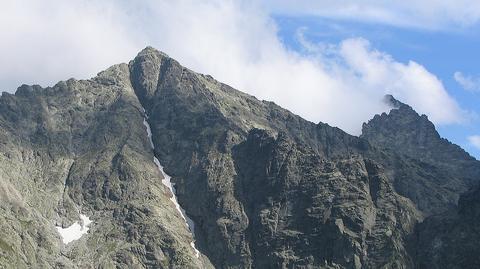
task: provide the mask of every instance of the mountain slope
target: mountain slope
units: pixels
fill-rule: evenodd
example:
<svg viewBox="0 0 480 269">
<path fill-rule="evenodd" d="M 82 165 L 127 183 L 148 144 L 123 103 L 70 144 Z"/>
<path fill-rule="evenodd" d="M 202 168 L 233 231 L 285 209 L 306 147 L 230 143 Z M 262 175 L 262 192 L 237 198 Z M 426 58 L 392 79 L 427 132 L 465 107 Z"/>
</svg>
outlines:
<svg viewBox="0 0 480 269">
<path fill-rule="evenodd" d="M 140 98 L 153 116 L 151 121 L 159 156 L 168 171 L 172 173 L 180 188 L 179 198 L 198 224 L 198 233 L 203 234 L 204 250 L 216 265 L 222 267 L 244 267 L 255 266 L 255 251 L 250 238 L 255 231 L 249 230 L 252 218 L 239 190 L 241 160 L 235 159 L 233 152 L 236 147 L 248 139 L 248 130 L 255 128 L 267 130 L 275 137 L 281 132 L 292 141 L 292 145 L 311 150 L 316 158 L 327 160 L 348 160 L 356 156 L 362 159 L 367 158 L 385 167 L 384 178 L 390 189 L 396 192 L 402 191 L 397 182 L 404 182 L 404 175 L 410 172 L 409 167 L 415 166 L 416 178 L 434 187 L 434 192 L 441 193 L 447 189 L 453 198 L 436 195 L 416 196 L 403 194 L 415 201 L 414 206 L 421 211 L 411 210 L 408 215 L 413 222 L 456 203 L 456 198 L 478 174 L 479 163 L 471 158 L 465 161 L 474 168 L 470 175 L 464 175 L 459 180 L 445 178 L 446 183 L 458 187 L 452 190 L 436 182 L 437 170 L 445 164 L 440 162 L 424 167 L 422 159 L 383 145 L 374 143 L 365 135 L 360 138 L 349 135 L 340 130 L 321 123 L 317 124 L 310 123 L 271 103 L 262 101 L 237 91 L 206 76 L 192 72 L 165 55 L 147 47 L 131 64 L 133 85 L 144 85 L 136 88 Z M 401 266 L 409 266 L 408 258 L 403 257 L 398 261 Z M 337 262 L 346 266 L 354 255 L 351 251 L 350 257 Z M 369 263 L 368 253 L 363 253 L 361 262 Z M 248 158 L 257 163 L 257 154 L 252 154 Z M 391 261 L 380 260 L 375 266 L 384 265 Z M 284 262 L 288 267 L 295 263 L 285 258 Z M 402 228 L 396 230 L 397 234 L 409 233 Z M 398 246 L 403 244 L 403 236 L 398 236 Z M 400 251 L 392 250 L 394 256 L 401 257 Z M 408 198 L 402 206 L 410 209 Z M 326 256 L 326 262 L 335 260 L 333 256 Z M 151 74 L 150 70 L 158 70 L 158 74 Z M 304 255 L 314 250 L 307 248 Z M 267 177 L 272 181 L 278 175 Z M 426 207 L 432 200 L 436 203 Z M 425 148 L 426 152 L 436 149 Z M 375 213 L 369 216 L 376 219 Z M 280 255 L 272 251 L 272 255 Z M 370 208 L 372 212 L 378 209 Z"/>
<path fill-rule="evenodd" d="M 118 64 L 89 81 L 70 80 L 45 89 L 39 87 L 22 86 L 14 96 L 4 93 L 0 100 L 1 152 L 0 159 L 2 252 L 0 262 L 7 267 L 24 268 L 75 267 L 128 267 L 137 266 L 148 267 L 169 266 L 179 268 L 203 266 L 201 260 L 196 258 L 189 244 L 191 236 L 178 213 L 169 203 L 169 193 L 160 182 L 161 176 L 154 163 L 143 120 L 142 108 L 130 84 L 128 66 Z M 89 234 L 69 245 L 62 245 L 54 225 L 67 227 L 78 220 L 79 212 L 93 219 Z"/>
<path fill-rule="evenodd" d="M 362 137 L 356 137 L 323 123 L 314 124 L 270 102 L 261 101 L 204 75 L 193 72 L 161 52 L 148 47 L 129 63 L 114 66 L 90 80 L 61 82 L 50 88 L 23 86 L 13 95 L 4 93 L 0 99 L 0 183 L 1 215 L 0 265 L 24 267 L 177 268 L 347 268 L 414 268 L 420 259 L 408 245 L 419 221 L 454 208 L 459 195 L 480 180 L 480 164 L 459 148 L 441 139 L 429 121 L 397 101 L 389 114 L 377 116 L 365 126 Z M 155 155 L 175 183 L 177 199 L 195 225 L 195 244 L 202 254 L 199 259 L 190 244 L 194 240 L 181 215 L 170 200 L 172 194 L 161 182 L 163 177 L 153 161 Z M 66 227 L 79 219 L 79 213 L 88 216 L 93 222 L 87 235 L 67 245 L 63 244 L 55 229 L 56 224 Z M 143 108 L 148 116 L 154 148 L 152 153 L 143 121 L 145 117 Z"/>
<path fill-rule="evenodd" d="M 179 199 L 195 222 L 198 223 L 196 233 L 200 237 L 199 248 L 208 255 L 214 264 L 221 268 L 235 268 L 262 267 L 274 261 L 267 259 L 262 266 L 256 259 L 256 245 L 250 239 L 257 230 L 248 227 L 254 217 L 246 208 L 245 199 L 256 199 L 252 197 L 242 197 L 239 182 L 241 178 L 237 167 L 250 165 L 242 164 L 243 159 L 253 158 L 254 162 L 258 161 L 253 155 L 237 159 L 233 150 L 248 138 L 248 130 L 254 127 L 264 129 L 272 132 L 274 136 L 283 132 L 291 140 L 290 145 L 311 151 L 311 155 L 319 160 L 327 158 L 340 158 L 348 160 L 355 154 L 368 148 L 367 144 L 359 138 L 351 136 L 338 129 L 322 124 L 317 125 L 306 121 L 295 115 L 270 103 L 260 101 L 255 98 L 234 90 L 205 76 L 193 72 L 181 66 L 177 62 L 154 50 L 147 48 L 130 65 L 133 77 L 132 81 L 151 118 L 150 122 L 159 158 L 179 186 Z M 360 246 L 350 248 L 343 257 L 335 258 L 331 255 L 321 256 L 311 263 L 320 266 L 325 262 L 343 266 L 354 266 L 356 256 L 358 265 L 361 257 L 367 262 L 368 258 L 363 253 L 367 249 L 366 237 L 377 210 L 364 184 L 356 177 L 357 181 L 352 188 L 362 189 L 361 195 L 365 197 L 367 205 L 357 205 L 357 201 L 351 201 L 351 211 L 364 210 L 368 213 L 359 213 L 358 220 L 352 220 L 351 226 L 355 226 L 355 234 L 346 237 L 359 237 L 353 241 Z M 313 251 L 320 246 L 303 246 L 299 258 L 287 256 L 274 263 L 292 266 L 297 260 L 308 260 Z M 311 225 L 322 225 L 326 222 L 333 223 L 337 218 L 341 220 L 341 216 L 348 217 L 348 213 L 344 212 L 336 216 L 331 216 L 325 219 L 314 219 Z M 394 236 L 401 241 L 404 233 L 408 233 L 412 226 L 409 222 L 405 227 L 393 228 Z M 416 214 L 407 200 L 401 207 L 409 208 L 408 218 L 415 222 Z M 297 176 L 301 178 L 303 173 L 313 173 L 314 165 L 310 165 Z M 282 256 L 283 249 L 271 249 L 271 255 Z M 311 207 L 304 204 L 295 214 L 302 214 Z M 392 251 L 393 260 L 404 255 Z M 334 186 L 324 186 L 335 194 Z M 361 194 L 351 194 L 347 191 L 346 196 L 356 197 Z M 298 216 L 287 216 L 286 223 Z M 385 220 L 389 225 L 394 226 L 394 220 Z M 347 199 L 339 199 L 335 201 L 340 205 Z M 150 70 L 158 70 L 159 74 L 152 74 Z M 357 162 L 362 163 L 363 159 L 359 156 Z M 397 262 L 386 259 L 380 262 Z M 268 238 L 256 239 L 268 242 Z M 331 210 L 328 205 L 323 210 Z M 293 231 L 295 227 L 285 227 Z M 378 228 L 384 230 L 388 225 Z M 288 241 L 279 247 L 285 247 Z M 359 174 L 366 173 L 364 169 Z M 275 177 L 265 175 L 270 179 Z M 350 170 L 360 169 L 356 167 Z M 336 189 L 342 189 L 341 185 Z"/>
</svg>

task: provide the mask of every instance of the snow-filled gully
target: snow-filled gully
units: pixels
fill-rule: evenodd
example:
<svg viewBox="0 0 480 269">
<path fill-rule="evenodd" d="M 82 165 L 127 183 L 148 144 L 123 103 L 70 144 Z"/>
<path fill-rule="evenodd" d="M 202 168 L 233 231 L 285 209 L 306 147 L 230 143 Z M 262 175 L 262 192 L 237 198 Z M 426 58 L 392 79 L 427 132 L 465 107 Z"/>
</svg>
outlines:
<svg viewBox="0 0 480 269">
<path fill-rule="evenodd" d="M 154 156 L 153 160 L 156 165 L 163 176 L 162 183 L 171 191 L 172 195 L 170 199 L 173 203 L 183 219 L 184 219 L 186 225 L 189 230 L 194 238 L 195 238 L 194 228 L 194 224 L 193 220 L 189 218 L 186 214 L 185 210 L 180 206 L 177 200 L 176 194 L 176 190 L 173 183 L 171 181 L 171 177 L 165 173 L 163 167 L 160 163 L 158 159 Z M 144 109 L 144 119 L 143 123 L 145 126 L 147 131 L 147 135 L 150 142 L 151 147 L 154 151 L 155 147 L 152 138 L 152 134 L 150 126 L 147 120 L 148 116 Z M 200 253 L 196 246 L 193 240 L 190 244 L 194 250 L 198 259 L 200 257 Z"/>
</svg>

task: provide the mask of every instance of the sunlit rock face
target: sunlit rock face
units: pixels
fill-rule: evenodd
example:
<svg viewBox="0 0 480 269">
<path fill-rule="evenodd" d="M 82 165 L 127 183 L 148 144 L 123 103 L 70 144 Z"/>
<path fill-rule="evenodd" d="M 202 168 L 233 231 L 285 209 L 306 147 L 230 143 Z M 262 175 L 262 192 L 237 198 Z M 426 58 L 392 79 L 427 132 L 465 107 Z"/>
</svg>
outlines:
<svg viewBox="0 0 480 269">
<path fill-rule="evenodd" d="M 48 88 L 23 85 L 14 95 L 3 93 L 0 103 L 0 267 L 13 268 L 340 268 L 413 268 L 432 263 L 435 268 L 455 268 L 455 261 L 442 253 L 464 252 L 461 265 L 475 264 L 474 219 L 476 208 L 467 206 L 474 195 L 461 195 L 480 180 L 480 164 L 458 147 L 439 137 L 431 121 L 390 96 L 392 111 L 375 117 L 364 125 L 362 136 L 356 137 L 323 123 L 311 123 L 274 104 L 240 92 L 207 76 L 193 72 L 166 55 L 147 47 L 129 64 L 115 65 L 89 80 L 67 80 Z M 462 223 L 462 240 L 455 231 L 456 223 Z M 442 248 L 438 247 L 436 234 L 441 234 Z M 424 252 L 431 260 L 419 257 Z"/>
<path fill-rule="evenodd" d="M 0 267 L 13 268 L 107 268 L 115 267 L 132 268 L 213 268 L 208 258 L 196 252 L 190 244 L 194 239 L 182 216 L 171 201 L 171 192 L 162 182 L 163 176 L 154 161 L 154 154 L 143 124 L 144 114 L 140 103 L 131 85 L 129 65 L 121 64 L 112 67 L 90 80 L 71 80 L 60 82 L 49 89 L 36 86 L 21 86 L 15 95 L 3 94 L 0 100 L 0 226 Z M 71 241 L 69 232 L 63 239 L 59 231 L 84 231 L 89 230 L 78 239 Z M 93 221 L 82 230 L 78 211 Z"/>
</svg>

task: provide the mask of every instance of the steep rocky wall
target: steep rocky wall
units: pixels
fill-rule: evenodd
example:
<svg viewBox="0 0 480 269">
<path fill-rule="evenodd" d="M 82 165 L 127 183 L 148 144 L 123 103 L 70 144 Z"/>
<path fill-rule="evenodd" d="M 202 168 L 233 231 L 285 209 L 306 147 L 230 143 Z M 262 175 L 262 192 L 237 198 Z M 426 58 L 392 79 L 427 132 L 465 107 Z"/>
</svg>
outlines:
<svg viewBox="0 0 480 269">
<path fill-rule="evenodd" d="M 479 246 L 480 238 L 480 199 L 480 188 L 476 187 L 462 195 L 460 198 L 458 207 L 428 219 L 417 227 L 415 232 L 410 242 L 412 251 L 411 251 L 416 261 L 416 268 L 426 269 L 427 268 L 450 268 L 454 269 L 467 268 L 480 268 L 480 250 Z"/>
<path fill-rule="evenodd" d="M 423 132 L 415 133 L 415 123 L 425 121 L 417 113 L 395 107 L 387 118 L 387 130 L 405 130 L 388 139 L 374 137 L 377 118 L 365 126 L 362 138 L 351 136 L 338 129 L 321 123 L 313 124 L 271 103 L 262 101 L 237 91 L 206 76 L 192 72 L 167 56 L 147 47 L 130 63 L 131 79 L 139 98 L 152 116 L 151 121 L 155 143 L 162 146 L 158 148 L 157 154 L 178 185 L 180 201 L 198 225 L 199 246 L 219 268 L 260 268 L 273 264 L 280 266 L 353 267 L 356 261 L 369 268 L 410 268 L 413 262 L 406 249 L 405 239 L 416 223 L 425 217 L 454 206 L 459 194 L 466 190 L 468 185 L 478 180 L 478 162 L 454 146 L 446 146 L 446 151 L 457 151 L 449 160 L 447 152 L 433 161 L 423 156 L 435 156 L 438 149 L 431 145 L 423 146 L 421 155 L 416 156 L 411 151 L 401 150 L 390 141 L 400 141 L 415 150 L 415 139 L 422 139 Z M 335 197 L 341 197 L 342 190 L 348 198 L 340 199 L 337 206 L 353 204 L 349 214 L 339 214 L 338 219 L 345 223 L 356 223 L 348 218 L 358 213 L 357 223 L 371 223 L 358 225 L 355 233 L 345 235 L 345 258 L 325 245 L 324 252 L 313 258 L 312 253 L 329 239 L 321 238 L 308 247 L 290 247 L 302 254 L 285 254 L 285 248 L 297 240 L 296 236 L 285 236 L 272 246 L 277 239 L 262 231 L 270 229 L 262 226 L 262 220 L 269 222 L 268 218 L 258 212 L 263 209 L 252 209 L 251 203 L 256 204 L 258 196 L 262 198 L 269 195 L 272 185 L 258 186 L 255 178 L 272 184 L 282 179 L 281 174 L 263 174 L 272 167 L 264 163 L 255 173 L 250 171 L 262 163 L 262 155 L 255 151 L 238 156 L 238 150 L 247 142 L 251 128 L 266 130 L 274 140 L 281 133 L 290 140 L 287 149 L 301 148 L 315 158 L 336 165 L 347 163 L 344 167 L 352 174 L 331 180 L 338 185 L 330 188 Z M 295 171 L 296 178 L 321 177 L 316 165 L 304 166 L 294 161 L 289 167 Z M 464 172 L 444 173 L 454 159 L 464 159 L 462 167 L 470 167 Z M 263 210 L 270 212 L 278 211 L 283 198 L 273 195 Z M 301 216 L 308 207 L 306 202 L 284 220 L 293 225 L 295 219 L 306 220 Z M 364 188 L 364 184 L 382 189 L 381 196 L 370 195 Z M 299 190 L 292 191 L 282 184 L 273 189 L 278 194 L 291 192 L 298 196 Z M 356 189 L 364 190 L 358 194 L 343 184 L 346 180 L 356 182 Z M 300 180 L 304 192 L 318 186 L 319 181 L 312 185 Z M 410 121 L 396 121 L 396 113 Z M 364 172 L 369 180 L 359 185 Z M 242 191 L 243 186 L 257 186 L 247 191 Z M 444 143 L 433 128 L 433 136 Z M 308 193 L 310 201 L 317 193 Z M 329 214 L 328 208 L 318 214 Z M 348 247 L 355 242 L 361 247 Z M 315 226 L 323 227 L 320 220 Z M 434 126 L 426 121 L 425 126 Z M 320 193 L 328 191 L 327 186 Z M 378 135 L 386 133 L 379 130 Z"/>
<path fill-rule="evenodd" d="M 456 198 L 476 175 L 475 169 L 456 177 L 440 176 L 444 165 L 448 165 L 448 158 L 423 166 L 424 160 L 392 148 L 381 142 L 376 143 L 367 130 L 361 138 L 351 136 L 336 128 L 323 124 L 313 124 L 271 103 L 258 100 L 215 81 L 210 77 L 192 72 L 167 56 L 147 47 L 130 64 L 132 84 L 151 117 L 154 142 L 159 145 L 156 153 L 178 186 L 180 202 L 196 222 L 199 248 L 220 268 L 241 268 L 275 266 L 353 267 L 360 264 L 370 268 L 410 268 L 413 262 L 406 249 L 405 239 L 418 221 L 431 214 L 456 203 Z M 289 175 L 264 173 L 271 168 L 258 152 L 263 145 L 256 145 L 251 152 L 241 151 L 242 145 L 247 145 L 251 128 L 266 130 L 274 141 L 279 134 L 288 137 L 286 152 L 300 148 L 319 163 L 303 166 L 306 157 L 293 158 L 289 171 L 298 179 L 301 190 L 290 190 L 287 186 L 273 184 L 282 180 L 289 182 Z M 303 215 L 314 197 L 329 191 L 338 199 L 336 207 L 352 205 L 347 213 L 309 223 Z M 293 231 L 291 235 L 272 237 L 271 227 L 263 222 L 271 222 L 270 215 L 282 210 L 282 193 L 311 200 L 298 204 L 285 219 L 287 233 Z M 332 238 L 320 237 L 313 241 L 314 234 L 307 227 L 324 229 L 328 235 L 336 222 L 343 221 L 343 227 L 355 226 L 354 232 L 344 234 L 335 252 L 327 243 Z M 339 177 L 331 180 L 335 186 L 326 186 L 317 193 L 310 192 L 322 184 L 321 160 L 346 169 Z M 329 207 L 323 204 L 317 215 L 330 214 Z M 477 169 L 479 162 L 467 158 L 468 165 Z M 308 246 L 300 246 L 298 233 L 302 235 L 303 243 L 313 240 Z M 407 188 L 415 180 L 422 182 Z M 326 202 L 320 197 L 316 203 Z M 306 226 L 298 229 L 299 222 Z M 245 191 L 243 185 L 252 188 Z M 264 201 L 265 196 L 270 197 L 268 202 Z M 267 185 L 256 185 L 262 181 Z M 413 172 L 413 179 L 407 177 Z M 376 193 L 369 193 L 372 187 Z M 427 147 L 423 152 L 430 153 Z M 311 181 L 304 181 L 311 176 Z M 264 207 L 257 208 L 251 204 Z"/>
<path fill-rule="evenodd" d="M 386 96 L 386 101 L 394 107 L 388 114 L 377 115 L 369 122 L 364 124 L 361 136 L 377 149 L 372 151 L 367 154 L 389 169 L 392 181 L 397 192 L 413 201 L 425 215 L 436 214 L 455 207 L 461 193 L 476 185 L 480 180 L 480 163 L 458 146 L 440 137 L 433 124 L 426 116 L 417 114 L 411 107 L 396 100 L 391 96 Z"/>
</svg>

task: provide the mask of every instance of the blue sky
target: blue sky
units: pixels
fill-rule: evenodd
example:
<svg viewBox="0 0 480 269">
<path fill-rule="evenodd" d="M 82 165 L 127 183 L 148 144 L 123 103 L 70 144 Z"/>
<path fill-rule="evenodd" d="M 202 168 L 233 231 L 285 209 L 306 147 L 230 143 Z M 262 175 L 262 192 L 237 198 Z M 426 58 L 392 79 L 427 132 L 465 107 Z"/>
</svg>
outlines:
<svg viewBox="0 0 480 269">
<path fill-rule="evenodd" d="M 436 128 L 442 136 L 461 146 L 478 159 L 480 159 L 480 149 L 472 144 L 467 137 L 480 134 L 480 91 L 476 92 L 465 89 L 454 79 L 454 72 L 461 72 L 472 77 L 480 77 L 480 25 L 475 25 L 466 29 L 446 30 L 434 30 L 409 28 L 339 19 L 328 19 L 312 16 L 288 16 L 274 15 L 273 18 L 278 26 L 280 39 L 290 49 L 302 52 L 303 48 L 297 37 L 297 33 L 301 28 L 305 37 L 312 42 L 319 42 L 338 43 L 347 38 L 363 37 L 369 40 L 374 47 L 391 55 L 400 62 L 416 61 L 424 66 L 441 80 L 449 94 L 455 98 L 463 109 L 476 113 L 466 123 L 449 125 L 440 125 Z"/>
<path fill-rule="evenodd" d="M 152 46 L 168 54 L 185 66 L 199 72 L 209 74 L 221 81 L 261 99 L 272 101 L 313 122 L 324 122 L 341 128 L 351 134 L 359 136 L 362 124 L 377 114 L 390 110 L 381 100 L 386 93 L 392 94 L 432 120 L 442 136 L 460 145 L 473 155 L 480 159 L 480 109 L 478 105 L 480 97 L 480 71 L 478 67 L 480 38 L 480 0 L 439 1 L 435 0 L 405 0 L 401 1 L 353 0 L 264 0 L 260 1 L 240 0 L 145 0 L 141 1 L 111 0 L 96 1 L 88 0 L 8 0 L 3 2 L 0 11 L 0 84 L 0 91 L 13 92 L 22 83 L 49 86 L 68 78 L 86 79 L 116 63 L 127 62 L 146 46 Z M 455 72 L 463 87 L 454 79 Z"/>
</svg>

